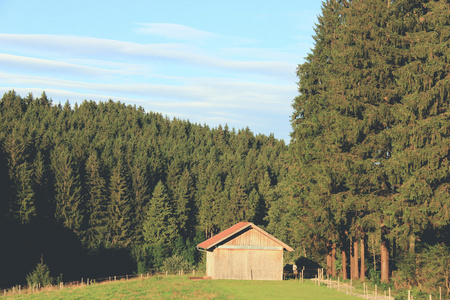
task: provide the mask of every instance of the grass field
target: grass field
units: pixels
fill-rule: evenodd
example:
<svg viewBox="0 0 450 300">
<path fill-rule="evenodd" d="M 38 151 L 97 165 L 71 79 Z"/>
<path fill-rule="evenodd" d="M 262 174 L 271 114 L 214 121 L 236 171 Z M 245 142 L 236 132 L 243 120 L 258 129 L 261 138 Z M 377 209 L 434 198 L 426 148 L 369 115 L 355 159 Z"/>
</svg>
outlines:
<svg viewBox="0 0 450 300">
<path fill-rule="evenodd" d="M 154 277 L 147 279 L 135 279 L 127 281 L 122 281 L 78 287 L 70 287 L 60 290 L 42 291 L 32 294 L 0 297 L 2 299 L 300 299 L 341 300 L 361 299 L 335 290 L 330 290 L 323 286 L 319 287 L 315 286 L 313 282 L 306 281 L 302 283 L 293 280 L 285 281 L 249 281 L 227 280 L 207 280 L 193 281 L 188 279 L 188 277 L 174 277 Z"/>
</svg>

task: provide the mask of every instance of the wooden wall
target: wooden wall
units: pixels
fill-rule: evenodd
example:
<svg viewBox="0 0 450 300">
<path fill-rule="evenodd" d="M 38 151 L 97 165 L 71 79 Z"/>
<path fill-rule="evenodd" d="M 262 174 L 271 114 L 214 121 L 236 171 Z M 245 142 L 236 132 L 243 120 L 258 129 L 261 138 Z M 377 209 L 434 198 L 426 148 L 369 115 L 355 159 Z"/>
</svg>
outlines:
<svg viewBox="0 0 450 300">
<path fill-rule="evenodd" d="M 258 246 L 275 247 L 279 247 L 280 245 L 271 239 L 254 229 L 251 229 L 244 232 L 230 240 L 224 243 L 224 245 L 229 245 L 250 246 Z"/>
<path fill-rule="evenodd" d="M 207 276 L 211 276 L 212 279 L 233 279 L 256 280 L 282 280 L 283 276 L 283 248 L 272 240 L 255 230 L 251 229 L 226 242 L 211 252 L 207 252 Z"/>
</svg>

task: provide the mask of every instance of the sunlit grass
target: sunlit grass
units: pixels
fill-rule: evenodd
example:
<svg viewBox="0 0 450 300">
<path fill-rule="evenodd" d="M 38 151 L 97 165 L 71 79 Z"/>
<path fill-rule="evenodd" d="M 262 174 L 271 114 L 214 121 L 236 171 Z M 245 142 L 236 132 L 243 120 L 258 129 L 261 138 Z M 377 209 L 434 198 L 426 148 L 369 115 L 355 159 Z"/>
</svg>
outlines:
<svg viewBox="0 0 450 300">
<path fill-rule="evenodd" d="M 180 277 L 172 276 L 166 277 L 156 276 L 151 278 L 136 279 L 125 281 L 110 282 L 78 287 L 67 287 L 61 290 L 57 289 L 39 292 L 32 294 L 7 296 L 6 299 L 300 299 L 343 300 L 360 299 L 341 292 L 330 290 L 323 286 L 319 287 L 308 281 L 301 283 L 295 280 L 281 281 L 251 281 L 229 280 L 207 280 L 191 281 L 186 276 Z"/>
</svg>

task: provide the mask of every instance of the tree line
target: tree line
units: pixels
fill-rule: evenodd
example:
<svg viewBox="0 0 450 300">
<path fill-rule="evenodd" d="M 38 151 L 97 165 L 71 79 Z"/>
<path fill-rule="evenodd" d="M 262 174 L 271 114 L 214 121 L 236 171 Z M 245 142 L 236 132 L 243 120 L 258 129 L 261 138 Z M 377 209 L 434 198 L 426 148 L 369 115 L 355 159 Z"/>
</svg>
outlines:
<svg viewBox="0 0 450 300">
<path fill-rule="evenodd" d="M 330 272 L 335 275 L 338 268 L 344 278 L 363 279 L 369 272 L 378 276 L 382 283 L 388 283 L 391 277 L 399 285 L 408 286 L 421 285 L 432 290 L 437 285 L 424 285 L 424 281 L 439 282 L 450 291 L 448 270 L 450 235 L 450 162 L 450 109 L 449 93 L 450 89 L 450 5 L 448 1 L 387 0 L 353 1 L 328 0 L 323 3 L 322 13 L 315 28 L 314 48 L 297 70 L 299 95 L 293 101 L 292 130 L 289 148 L 287 179 L 280 184 L 286 185 L 286 192 L 275 213 L 280 222 L 270 222 L 272 230 L 292 241 L 294 245 L 302 245 L 313 254 L 316 250 L 327 259 Z M 440 271 L 432 274 L 423 274 L 418 265 L 424 268 L 431 253 L 440 253 L 434 262 Z M 291 226 L 277 226 L 289 222 Z"/>
</svg>

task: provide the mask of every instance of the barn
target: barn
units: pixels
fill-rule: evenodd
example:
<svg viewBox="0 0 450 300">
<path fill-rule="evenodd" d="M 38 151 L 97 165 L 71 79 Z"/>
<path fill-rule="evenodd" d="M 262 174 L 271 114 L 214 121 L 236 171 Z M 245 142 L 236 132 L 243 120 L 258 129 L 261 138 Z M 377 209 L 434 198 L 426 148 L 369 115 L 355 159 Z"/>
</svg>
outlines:
<svg viewBox="0 0 450 300">
<path fill-rule="evenodd" d="M 207 255 L 206 268 L 206 275 L 214 279 L 233 279 L 256 280 L 283 280 L 283 251 L 294 251 L 291 247 L 271 235 L 257 226 L 250 222 L 241 222 L 197 245 L 197 249 L 201 251 L 206 251 Z"/>
</svg>

